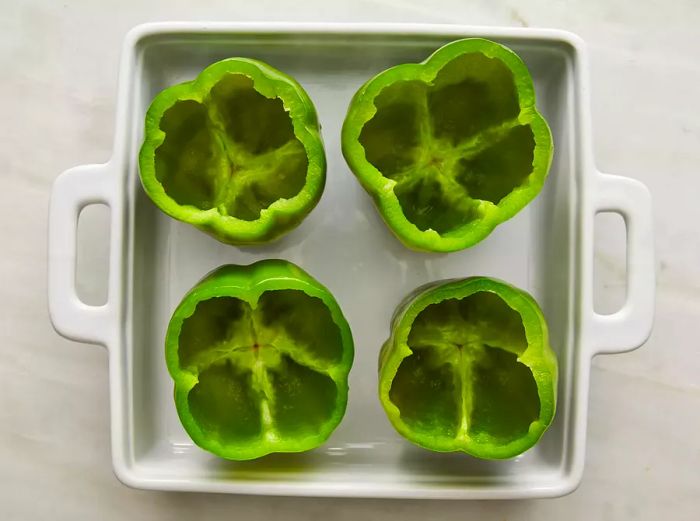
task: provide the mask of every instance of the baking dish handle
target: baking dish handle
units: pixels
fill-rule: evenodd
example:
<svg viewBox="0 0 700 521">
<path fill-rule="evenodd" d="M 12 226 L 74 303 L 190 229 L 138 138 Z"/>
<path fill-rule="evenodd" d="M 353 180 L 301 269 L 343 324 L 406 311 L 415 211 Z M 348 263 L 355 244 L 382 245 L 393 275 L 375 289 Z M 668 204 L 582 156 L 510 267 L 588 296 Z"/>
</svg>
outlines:
<svg viewBox="0 0 700 521">
<path fill-rule="evenodd" d="M 112 229 L 110 240 L 114 237 L 115 208 L 113 203 L 114 191 L 114 177 L 111 173 L 110 163 L 74 167 L 61 173 L 54 182 L 50 200 L 49 217 L 48 272 L 48 300 L 50 317 L 55 330 L 64 337 L 78 341 L 107 345 L 115 323 L 112 319 L 114 311 L 109 293 L 106 304 L 97 306 L 88 305 L 81 301 L 76 292 L 75 282 L 76 276 L 76 251 L 78 218 L 82 209 L 91 204 L 102 203 L 110 206 L 110 220 Z M 109 265 L 110 280 L 113 276 L 113 265 Z M 110 260 L 115 253 L 111 243 Z"/>
<path fill-rule="evenodd" d="M 642 345 L 650 335 L 653 323 L 655 302 L 655 273 L 652 210 L 650 193 L 644 184 L 634 179 L 613 175 L 598 173 L 596 177 L 597 186 L 594 213 L 611 212 L 621 214 L 626 225 L 627 271 L 627 294 L 625 303 L 621 309 L 614 314 L 604 315 L 592 311 L 593 354 L 617 353 L 630 351 Z"/>
</svg>

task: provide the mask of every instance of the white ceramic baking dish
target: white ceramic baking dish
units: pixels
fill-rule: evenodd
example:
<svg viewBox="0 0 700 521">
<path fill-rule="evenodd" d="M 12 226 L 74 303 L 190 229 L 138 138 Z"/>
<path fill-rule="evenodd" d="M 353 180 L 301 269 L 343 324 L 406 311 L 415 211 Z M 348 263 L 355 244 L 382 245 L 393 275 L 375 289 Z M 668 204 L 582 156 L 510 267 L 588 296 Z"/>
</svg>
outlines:
<svg viewBox="0 0 700 521">
<path fill-rule="evenodd" d="M 121 65 L 114 150 L 109 163 L 72 168 L 57 177 L 51 198 L 49 246 L 49 299 L 51 319 L 58 333 L 74 340 L 106 345 L 109 352 L 112 446 L 114 470 L 123 483 L 140 488 L 256 494 L 428 498 L 511 498 L 557 496 L 573 491 L 581 479 L 584 462 L 590 361 L 595 354 L 627 351 L 638 347 L 649 335 L 653 319 L 654 275 L 651 208 L 648 190 L 635 180 L 598 173 L 592 158 L 586 55 L 581 40 L 570 33 L 552 30 L 432 25 L 249 24 L 231 23 L 160 23 L 138 26 L 127 35 Z M 557 150 L 547 184 L 535 202 L 472 249 L 447 255 L 422 254 L 406 250 L 389 232 L 341 157 L 339 139 L 341 126 L 351 94 L 368 78 L 394 64 L 421 60 L 447 41 L 470 36 L 486 37 L 510 46 L 524 59 L 534 79 L 540 109 L 551 125 Z M 172 383 L 165 368 L 163 343 L 168 317 L 185 292 L 210 269 L 225 263 L 247 263 L 272 256 L 296 261 L 333 291 L 352 326 L 356 347 L 348 410 L 343 422 L 324 447 L 304 454 L 280 454 L 249 462 L 225 462 L 193 446 L 178 421 L 172 398 Z M 231 55 L 257 57 L 296 77 L 310 94 L 319 111 L 328 157 L 328 183 L 321 203 L 299 228 L 270 246 L 241 249 L 225 245 L 155 209 L 139 185 L 137 159 L 146 108 L 158 90 L 193 77 L 208 64 Z M 556 421 L 534 449 L 510 461 L 482 461 L 460 454 L 431 453 L 406 442 L 392 429 L 377 399 L 377 356 L 395 306 L 410 290 L 429 281 L 477 274 L 498 276 L 530 291 L 543 307 L 561 368 Z M 619 313 L 603 316 L 595 313 L 592 306 L 593 226 L 595 213 L 603 211 L 621 213 L 627 225 L 627 300 Z M 80 209 L 92 203 L 106 203 L 111 210 L 108 300 L 104 306 L 88 306 L 78 299 L 75 289 L 76 227 Z"/>
</svg>

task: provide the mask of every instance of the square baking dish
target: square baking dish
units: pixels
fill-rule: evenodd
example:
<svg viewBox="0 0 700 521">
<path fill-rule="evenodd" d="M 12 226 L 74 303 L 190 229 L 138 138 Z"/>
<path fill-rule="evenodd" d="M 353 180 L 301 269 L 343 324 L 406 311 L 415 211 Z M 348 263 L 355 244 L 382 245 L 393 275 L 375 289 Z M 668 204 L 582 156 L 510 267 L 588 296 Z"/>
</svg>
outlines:
<svg viewBox="0 0 700 521">
<path fill-rule="evenodd" d="M 654 274 L 650 195 L 643 185 L 631 179 L 598 173 L 592 160 L 586 57 L 582 43 L 575 35 L 555 30 L 474 27 L 449 25 L 329 24 L 156 23 L 136 27 L 126 37 L 121 65 L 113 157 L 106 164 L 75 167 L 58 176 L 51 197 L 49 241 L 49 303 L 52 322 L 59 334 L 80 341 L 105 345 L 109 351 L 112 451 L 115 474 L 129 486 L 153 489 L 287 495 L 436 498 L 513 498 L 559 496 L 571 491 L 580 483 L 584 461 L 590 359 L 595 354 L 633 350 L 648 338 L 653 320 Z M 552 128 L 556 152 L 548 180 L 539 198 L 474 248 L 442 256 L 408 251 L 391 234 L 342 159 L 338 137 L 350 97 L 365 80 L 394 64 L 420 61 L 443 44 L 462 37 L 485 37 L 508 45 L 521 56 L 532 73 L 540 109 Z M 324 446 L 303 454 L 275 454 L 250 462 L 226 462 L 194 446 L 179 423 L 172 398 L 173 385 L 164 364 L 164 336 L 169 317 L 184 293 L 210 270 L 224 263 L 247 264 L 263 258 L 285 258 L 300 265 L 334 292 L 353 330 L 356 349 L 346 418 Z M 297 78 L 318 108 L 328 159 L 328 178 L 323 200 L 299 228 L 269 246 L 242 248 L 228 246 L 158 211 L 140 187 L 137 161 L 146 109 L 157 92 L 172 84 L 191 79 L 208 64 L 230 56 L 256 57 Z M 408 443 L 393 430 L 377 398 L 377 357 L 396 304 L 413 289 L 432 280 L 479 275 L 499 277 L 531 292 L 543 308 L 560 366 L 557 418 L 536 447 L 511 461 L 483 461 L 458 453 L 432 453 Z M 621 213 L 627 225 L 627 302 L 613 315 L 597 315 L 592 307 L 593 219 L 601 211 Z M 75 290 L 76 226 L 81 208 L 94 203 L 107 204 L 111 210 L 108 300 L 103 306 L 88 306 L 79 300 Z"/>
</svg>

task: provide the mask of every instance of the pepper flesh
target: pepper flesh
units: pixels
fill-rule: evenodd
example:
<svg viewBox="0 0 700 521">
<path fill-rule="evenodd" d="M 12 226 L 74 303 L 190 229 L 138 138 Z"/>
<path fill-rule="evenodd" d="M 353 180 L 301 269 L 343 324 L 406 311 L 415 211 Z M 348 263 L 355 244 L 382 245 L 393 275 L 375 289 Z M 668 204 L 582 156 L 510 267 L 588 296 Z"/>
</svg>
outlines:
<svg viewBox="0 0 700 521">
<path fill-rule="evenodd" d="M 294 264 L 280 260 L 264 260 L 248 266 L 225 265 L 209 274 L 184 297 L 171 318 L 166 336 L 166 359 L 169 372 L 175 383 L 175 403 L 182 425 L 197 445 L 224 458 L 236 460 L 252 459 L 274 452 L 297 452 L 309 450 L 323 443 L 342 419 L 346 408 L 348 388 L 347 381 L 353 358 L 353 343 L 350 329 L 336 301 L 326 288 Z"/>
<path fill-rule="evenodd" d="M 292 78 L 260 61 L 242 58 L 231 58 L 210 65 L 192 81 L 169 87 L 159 93 L 150 105 L 146 117 L 144 141 L 139 156 L 140 177 L 146 193 L 160 209 L 172 217 L 191 224 L 224 242 L 232 244 L 251 244 L 268 242 L 291 230 L 303 220 L 319 201 L 325 185 L 326 161 L 315 108 L 303 88 Z"/>
<path fill-rule="evenodd" d="M 515 215 L 538 194 L 546 178 L 552 157 L 552 139 L 549 127 L 536 108 L 532 79 L 524 63 L 510 49 L 491 41 L 475 38 L 456 41 L 445 45 L 420 64 L 402 64 L 381 72 L 360 88 L 351 101 L 342 131 L 342 150 L 350 169 L 373 199 L 387 225 L 406 246 L 418 250 L 446 252 L 464 249 L 482 240 L 499 224 Z"/>
<path fill-rule="evenodd" d="M 461 451 L 484 459 L 500 459 L 514 457 L 535 445 L 552 421 L 556 402 L 557 366 L 556 358 L 548 342 L 548 330 L 542 311 L 530 295 L 504 282 L 484 277 L 435 283 L 419 289 L 407 298 L 393 316 L 390 337 L 382 347 L 379 364 L 379 397 L 389 419 L 399 433 L 413 443 L 434 451 Z"/>
</svg>

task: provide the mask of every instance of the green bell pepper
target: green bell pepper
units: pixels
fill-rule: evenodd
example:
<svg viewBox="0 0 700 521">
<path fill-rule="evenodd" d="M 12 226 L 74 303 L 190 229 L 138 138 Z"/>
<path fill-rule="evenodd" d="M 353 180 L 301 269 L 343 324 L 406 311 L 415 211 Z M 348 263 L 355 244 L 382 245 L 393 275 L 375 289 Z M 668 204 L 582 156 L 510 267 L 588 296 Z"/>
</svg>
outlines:
<svg viewBox="0 0 700 521">
<path fill-rule="evenodd" d="M 504 282 L 484 277 L 471 278 L 435 283 L 418 289 L 404 301 L 393 316 L 390 336 L 381 349 L 379 363 L 379 397 L 389 419 L 399 433 L 415 444 L 436 451 L 461 451 L 480 458 L 497 459 L 514 457 L 535 445 L 552 420 L 555 412 L 557 376 L 557 361 L 548 341 L 548 330 L 542 311 L 530 295 Z"/>
<path fill-rule="evenodd" d="M 348 375 L 353 361 L 353 342 L 350 329 L 334 297 L 324 286 L 294 264 L 281 260 L 265 260 L 246 266 L 227 265 L 213 271 L 188 292 L 172 315 L 167 331 L 165 345 L 167 366 L 174 383 L 175 405 L 182 424 L 197 445 L 221 457 L 234 460 L 248 460 L 274 452 L 299 452 L 315 448 L 325 441 L 342 419 L 347 405 Z"/>
<path fill-rule="evenodd" d="M 260 61 L 242 58 L 231 58 L 210 65 L 194 80 L 167 88 L 158 94 L 148 109 L 145 124 L 145 135 L 139 158 L 140 176 L 145 191 L 157 206 L 170 216 L 193 225 L 223 242 L 234 244 L 251 244 L 267 242 L 287 232 L 299 224 L 318 203 L 325 185 L 326 163 L 317 114 L 309 96 L 293 78 Z"/>
<path fill-rule="evenodd" d="M 442 47 L 423 62 L 398 65 L 382 72 L 363 85 L 352 98 L 342 130 L 342 151 L 350 168 L 366 191 L 370 194 L 389 228 L 408 247 L 423 251 L 446 252 L 467 248 L 484 239 L 499 224 L 515 215 L 539 193 L 547 175 L 553 152 L 551 131 L 535 106 L 535 94 L 530 74 L 521 59 L 510 49 L 488 40 L 474 38 L 452 42 Z"/>
</svg>

